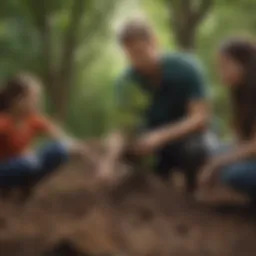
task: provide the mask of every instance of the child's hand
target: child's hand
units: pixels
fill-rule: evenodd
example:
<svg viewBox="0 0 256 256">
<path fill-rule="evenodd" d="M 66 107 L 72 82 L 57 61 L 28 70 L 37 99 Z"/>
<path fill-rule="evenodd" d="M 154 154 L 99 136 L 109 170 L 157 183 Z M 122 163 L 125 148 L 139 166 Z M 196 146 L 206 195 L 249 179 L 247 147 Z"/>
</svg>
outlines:
<svg viewBox="0 0 256 256">
<path fill-rule="evenodd" d="M 94 157 L 94 156 L 90 150 L 87 145 L 84 144 L 86 143 L 77 142 L 73 144 L 72 149 L 72 154 L 74 154 L 74 155 L 82 158 L 83 159 L 88 159 L 93 163 L 95 164 L 96 162 L 96 157 Z"/>
</svg>

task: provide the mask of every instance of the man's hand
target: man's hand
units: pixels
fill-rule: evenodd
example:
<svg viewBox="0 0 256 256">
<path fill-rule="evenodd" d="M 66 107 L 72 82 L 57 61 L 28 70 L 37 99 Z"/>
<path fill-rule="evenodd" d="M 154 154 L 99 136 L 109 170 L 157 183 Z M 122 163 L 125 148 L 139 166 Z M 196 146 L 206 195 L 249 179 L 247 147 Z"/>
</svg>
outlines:
<svg viewBox="0 0 256 256">
<path fill-rule="evenodd" d="M 149 154 L 162 147 L 172 142 L 188 135 L 195 132 L 205 129 L 207 126 L 209 118 L 207 103 L 203 101 L 190 101 L 188 108 L 188 115 L 182 120 L 176 123 L 172 124 L 166 125 L 156 130 L 147 133 L 143 135 L 139 138 L 135 142 L 131 147 L 131 151 L 138 155 L 145 155 Z"/>
</svg>

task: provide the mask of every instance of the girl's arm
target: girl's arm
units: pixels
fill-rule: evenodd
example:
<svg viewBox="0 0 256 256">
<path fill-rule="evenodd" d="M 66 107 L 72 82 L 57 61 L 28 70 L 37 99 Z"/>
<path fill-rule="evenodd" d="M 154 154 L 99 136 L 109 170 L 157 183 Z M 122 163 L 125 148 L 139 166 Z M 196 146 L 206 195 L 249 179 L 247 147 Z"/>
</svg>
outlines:
<svg viewBox="0 0 256 256">
<path fill-rule="evenodd" d="M 69 151 L 72 155 L 76 155 L 83 156 L 87 157 L 91 155 L 89 150 L 86 146 L 85 143 L 80 142 L 79 140 L 69 135 L 58 125 L 56 123 L 45 117 L 41 117 L 37 119 L 37 129 L 41 132 L 42 132 L 48 137 L 54 140 L 61 142 Z"/>
<path fill-rule="evenodd" d="M 222 170 L 222 167 L 226 167 L 225 166 L 241 160 L 249 158 L 256 155 L 256 139 L 255 137 L 252 141 L 248 142 L 244 142 L 240 144 L 237 148 L 232 151 L 228 153 L 226 153 L 221 156 L 215 157 L 207 163 L 205 167 L 203 168 L 201 177 L 200 178 L 200 183 L 203 185 L 213 185 L 216 180 L 216 178 L 221 170 Z"/>
<path fill-rule="evenodd" d="M 236 136 L 238 139 L 238 146 L 232 151 L 217 157 L 213 158 L 212 161 L 210 161 L 213 165 L 218 167 L 222 167 L 226 165 L 234 163 L 234 162 L 249 158 L 255 156 L 256 156 L 256 130 L 255 130 L 251 140 L 249 141 L 244 141 L 240 139 L 239 133 L 238 131 L 234 131 L 236 132 Z"/>
<path fill-rule="evenodd" d="M 214 166 L 218 167 L 222 167 L 226 165 L 231 164 L 237 161 L 245 159 L 256 155 L 256 138 L 249 142 L 244 142 L 239 145 L 236 149 L 230 152 L 214 158 L 210 161 Z"/>
<path fill-rule="evenodd" d="M 61 141 L 70 145 L 75 144 L 76 144 L 77 140 L 72 137 L 65 132 L 61 127 L 54 123 L 50 121 L 48 121 L 46 132 L 46 135 L 52 139 L 56 140 Z"/>
</svg>

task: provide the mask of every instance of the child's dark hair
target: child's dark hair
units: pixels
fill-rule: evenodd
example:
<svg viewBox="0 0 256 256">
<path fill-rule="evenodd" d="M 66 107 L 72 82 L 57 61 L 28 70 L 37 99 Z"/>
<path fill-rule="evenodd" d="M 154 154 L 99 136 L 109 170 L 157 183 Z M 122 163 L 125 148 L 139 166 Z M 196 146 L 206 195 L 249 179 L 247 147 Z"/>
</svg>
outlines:
<svg viewBox="0 0 256 256">
<path fill-rule="evenodd" d="M 19 98 L 23 97 L 27 95 L 30 89 L 33 84 L 37 83 L 35 78 L 30 75 L 26 74 L 19 74 L 15 76 L 14 76 L 7 80 L 1 89 L 0 94 L 0 112 L 4 112 L 9 110 L 12 105 L 12 103 L 19 99 Z"/>
<path fill-rule="evenodd" d="M 226 55 L 231 57 L 231 58 L 242 66 L 244 71 L 244 75 L 243 79 L 238 86 L 234 87 L 231 92 L 231 98 L 233 106 L 234 117 L 234 121 L 239 133 L 243 136 L 244 139 L 248 139 L 252 136 L 255 131 L 256 125 L 256 116 L 255 112 L 256 106 L 256 46 L 255 42 L 247 39 L 241 38 L 232 38 L 225 42 L 224 43 L 221 48 L 221 52 Z"/>
<path fill-rule="evenodd" d="M 152 27 L 145 21 L 144 20 L 134 19 L 135 20 L 131 20 L 124 24 L 118 34 L 118 40 L 120 44 L 125 44 L 130 42 L 134 40 L 140 39 L 147 40 L 149 39 L 154 35 Z"/>
</svg>

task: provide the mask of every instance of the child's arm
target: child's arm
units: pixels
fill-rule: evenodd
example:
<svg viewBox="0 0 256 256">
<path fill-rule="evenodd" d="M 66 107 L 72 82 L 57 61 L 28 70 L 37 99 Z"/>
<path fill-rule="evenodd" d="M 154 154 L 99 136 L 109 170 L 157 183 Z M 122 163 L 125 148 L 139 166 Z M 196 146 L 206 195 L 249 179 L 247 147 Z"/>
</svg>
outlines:
<svg viewBox="0 0 256 256">
<path fill-rule="evenodd" d="M 45 130 L 45 134 L 48 138 L 49 137 L 54 140 L 60 141 L 70 146 L 75 144 L 78 143 L 77 139 L 74 138 L 67 134 L 60 126 L 55 123 L 51 121 L 48 121 L 47 126 Z"/>
<path fill-rule="evenodd" d="M 41 117 L 36 119 L 36 127 L 39 132 L 44 134 L 46 136 L 54 140 L 61 142 L 70 152 L 72 154 L 83 156 L 88 156 L 89 151 L 84 143 L 81 142 L 77 139 L 69 135 L 58 125 L 54 122 L 48 118 L 44 117 Z"/>
</svg>

